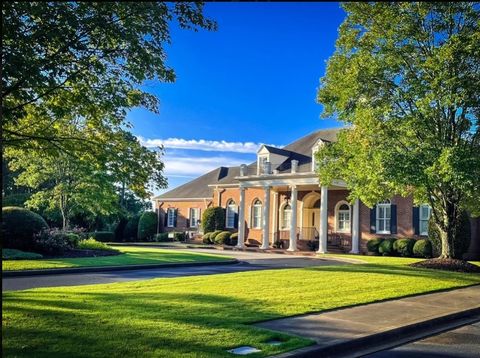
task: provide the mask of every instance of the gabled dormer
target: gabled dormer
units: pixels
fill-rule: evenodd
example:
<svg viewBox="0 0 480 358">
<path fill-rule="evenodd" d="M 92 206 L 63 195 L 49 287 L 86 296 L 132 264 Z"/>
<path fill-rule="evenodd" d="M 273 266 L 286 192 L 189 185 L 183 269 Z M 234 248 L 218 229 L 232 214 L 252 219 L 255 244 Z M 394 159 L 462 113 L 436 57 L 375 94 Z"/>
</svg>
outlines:
<svg viewBox="0 0 480 358">
<path fill-rule="evenodd" d="M 315 154 L 325 143 L 322 139 L 318 139 L 314 144 L 312 147 L 312 164 L 311 168 L 312 172 L 315 172 L 316 170 L 316 158 Z"/>
<path fill-rule="evenodd" d="M 281 164 L 290 156 L 290 152 L 282 149 L 266 145 L 262 145 L 257 152 L 257 175 L 266 174 L 272 174 L 273 168 Z"/>
</svg>

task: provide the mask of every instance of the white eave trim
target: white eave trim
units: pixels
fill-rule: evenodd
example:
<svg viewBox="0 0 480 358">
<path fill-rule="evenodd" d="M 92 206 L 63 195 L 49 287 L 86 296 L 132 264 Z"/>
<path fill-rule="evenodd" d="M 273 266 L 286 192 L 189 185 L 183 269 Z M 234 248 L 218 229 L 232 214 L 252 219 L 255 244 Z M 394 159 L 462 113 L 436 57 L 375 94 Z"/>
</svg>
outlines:
<svg viewBox="0 0 480 358">
<path fill-rule="evenodd" d="M 205 198 L 157 198 L 159 197 L 155 198 L 152 200 L 164 202 L 175 201 L 200 201 L 209 200 L 213 200 L 213 197 Z"/>
</svg>

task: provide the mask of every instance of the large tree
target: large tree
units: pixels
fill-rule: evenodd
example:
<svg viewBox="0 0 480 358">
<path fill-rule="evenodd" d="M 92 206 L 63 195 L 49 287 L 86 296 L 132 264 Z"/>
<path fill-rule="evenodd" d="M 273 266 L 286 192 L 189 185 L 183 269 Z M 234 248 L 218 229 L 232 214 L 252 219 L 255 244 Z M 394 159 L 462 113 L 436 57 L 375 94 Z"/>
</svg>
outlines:
<svg viewBox="0 0 480 358">
<path fill-rule="evenodd" d="M 154 111 L 158 111 L 158 98 L 144 91 L 140 86 L 145 80 L 174 81 L 174 72 L 165 62 L 166 56 L 163 45 L 170 42 L 169 23 L 176 20 L 182 28 L 197 28 L 215 29 L 215 23 L 202 15 L 203 4 L 187 2 L 172 3 L 158 2 L 17 2 L 7 1 L 2 4 L 2 88 L 3 144 L 7 146 L 38 146 L 59 148 L 76 146 L 83 138 L 76 136 L 60 136 L 50 130 L 50 126 L 66 114 L 83 118 L 91 126 L 107 127 L 111 126 L 128 125 L 125 121 L 126 111 L 134 106 L 142 106 Z M 43 122 L 31 117 L 29 125 L 25 126 L 25 117 L 34 112 L 42 112 Z"/>
<path fill-rule="evenodd" d="M 461 210 L 480 214 L 480 90 L 480 3 L 422 3 L 365 2 L 342 4 L 347 16 L 340 28 L 335 52 L 328 62 L 327 70 L 318 91 L 318 102 L 324 106 L 323 116 L 335 116 L 349 127 L 341 132 L 337 143 L 326 146 L 318 153 L 320 181 L 326 185 L 336 178 L 343 178 L 351 190 L 351 199 L 358 198 L 370 206 L 395 194 L 412 195 L 417 203 L 429 203 L 442 240 L 442 257 L 453 257 L 453 243 L 460 231 L 459 227 Z"/>
</svg>

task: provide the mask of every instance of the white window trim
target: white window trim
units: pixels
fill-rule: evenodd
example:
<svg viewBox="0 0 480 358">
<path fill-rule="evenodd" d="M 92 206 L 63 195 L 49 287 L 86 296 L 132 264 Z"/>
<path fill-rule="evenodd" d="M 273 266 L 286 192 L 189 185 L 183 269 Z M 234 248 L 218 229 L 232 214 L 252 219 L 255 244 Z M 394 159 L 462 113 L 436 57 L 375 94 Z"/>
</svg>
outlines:
<svg viewBox="0 0 480 358">
<path fill-rule="evenodd" d="M 235 227 L 235 214 L 238 212 L 236 208 L 236 204 L 234 200 L 231 199 L 227 201 L 226 209 L 225 222 L 225 227 L 231 229 Z M 231 225 L 230 227 L 228 217 L 229 219 L 230 206 L 232 206 L 236 209 L 233 210 L 233 225 Z"/>
<path fill-rule="evenodd" d="M 379 234 L 391 234 L 391 230 L 386 230 L 380 231 L 379 229 L 380 225 L 379 224 L 380 220 L 379 215 L 379 208 L 381 207 L 385 208 L 389 207 L 390 209 L 390 219 L 389 217 L 390 223 L 390 228 L 391 226 L 391 219 L 392 221 L 391 214 L 391 203 L 389 200 L 381 203 L 377 203 L 376 208 L 376 233 Z M 380 219 L 383 220 L 387 220 L 384 218 Z"/>
<path fill-rule="evenodd" d="M 432 208 L 427 204 L 423 204 L 419 206 L 419 211 L 418 218 L 419 222 L 418 223 L 419 231 L 419 235 L 422 236 L 428 236 L 428 223 L 430 219 L 431 215 Z M 422 207 L 427 207 L 429 212 L 427 220 L 423 220 L 422 217 Z M 427 221 L 427 230 L 426 232 L 422 232 L 421 230 L 422 224 L 421 226 L 422 221 Z"/>
<path fill-rule="evenodd" d="M 351 231 L 352 216 L 351 207 L 347 201 L 342 200 L 337 203 L 335 207 L 335 232 L 340 233 L 350 233 Z M 344 212 L 345 211 L 346 212 L 347 210 L 339 210 L 340 206 L 344 205 L 344 204 L 348 206 L 348 211 L 349 217 L 348 223 L 349 222 L 348 228 L 340 230 L 338 227 L 339 221 L 339 215 L 340 211 Z"/>
<path fill-rule="evenodd" d="M 280 219 L 280 230 L 282 231 L 286 231 L 290 230 L 291 226 L 291 218 L 290 220 L 290 224 L 287 228 L 285 225 L 284 218 L 284 209 L 286 205 L 289 205 L 290 207 L 291 216 L 290 217 L 292 218 L 293 213 L 292 211 L 291 204 L 285 201 L 280 207 L 279 213 Z"/>
<path fill-rule="evenodd" d="M 251 219 L 250 221 L 252 230 L 253 229 L 260 229 L 262 228 L 263 216 L 263 205 L 262 201 L 257 198 L 253 200 L 253 204 L 251 208 Z M 258 226 L 255 226 L 255 211 L 256 207 L 258 207 L 260 208 L 260 212 Z M 261 204 L 254 204 L 258 201 Z"/>
<path fill-rule="evenodd" d="M 264 162 L 270 161 L 269 160 L 269 155 L 267 154 L 261 154 L 263 155 L 258 155 L 257 162 L 257 175 L 259 175 L 263 173 L 264 167 Z M 262 159 L 265 159 L 265 161 L 262 161 Z"/>
<path fill-rule="evenodd" d="M 194 228 L 198 227 L 199 215 L 199 208 L 189 208 L 189 226 Z M 195 212 L 195 219 L 193 223 L 192 222 L 192 211 Z"/>
<path fill-rule="evenodd" d="M 175 227 L 175 208 L 168 208 L 167 211 L 167 227 L 171 228 Z"/>
</svg>

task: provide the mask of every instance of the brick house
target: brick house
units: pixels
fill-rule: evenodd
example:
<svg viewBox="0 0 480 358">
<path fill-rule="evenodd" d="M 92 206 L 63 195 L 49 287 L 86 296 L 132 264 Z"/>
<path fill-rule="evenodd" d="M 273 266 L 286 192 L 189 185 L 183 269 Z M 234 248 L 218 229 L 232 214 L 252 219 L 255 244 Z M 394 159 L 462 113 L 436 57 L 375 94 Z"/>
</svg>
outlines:
<svg viewBox="0 0 480 358">
<path fill-rule="evenodd" d="M 335 141 L 338 129 L 316 131 L 282 148 L 261 145 L 257 153 L 257 160 L 249 165 L 233 167 L 220 167 L 179 187 L 153 198 L 159 217 L 159 232 L 180 231 L 199 232 L 201 215 L 206 208 L 214 206 L 225 208 L 227 229 L 239 231 L 239 248 L 249 239 L 258 241 L 261 248 L 267 249 L 277 242 L 290 251 L 316 249 L 321 253 L 340 249 L 354 253 L 365 252 L 367 241 L 373 237 L 410 237 L 419 238 L 427 235 L 430 208 L 425 205 L 414 207 L 412 198 L 395 196 L 370 208 L 357 199 L 352 205 L 347 201 L 348 191 L 344 182 L 337 180 L 328 187 L 319 185 L 313 153 L 323 144 Z"/>
</svg>

